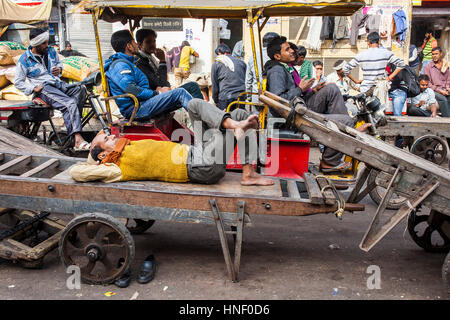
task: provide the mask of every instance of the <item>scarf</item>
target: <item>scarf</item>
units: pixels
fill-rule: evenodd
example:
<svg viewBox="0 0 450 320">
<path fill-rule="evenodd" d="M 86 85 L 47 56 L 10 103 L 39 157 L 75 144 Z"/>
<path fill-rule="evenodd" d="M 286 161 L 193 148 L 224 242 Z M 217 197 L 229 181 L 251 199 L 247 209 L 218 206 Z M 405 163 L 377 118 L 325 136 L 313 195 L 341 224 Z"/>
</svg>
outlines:
<svg viewBox="0 0 450 320">
<path fill-rule="evenodd" d="M 159 67 L 159 61 L 155 58 L 153 54 L 148 54 L 143 51 L 139 50 L 139 52 L 141 55 L 149 60 L 149 63 L 152 68 L 155 71 L 157 71 Z"/>
<path fill-rule="evenodd" d="M 223 54 L 216 57 L 216 61 L 220 62 L 222 63 L 232 71 L 234 72 L 234 64 L 230 57 L 224 54 Z"/>
<path fill-rule="evenodd" d="M 115 163 L 113 164 L 119 165 L 120 163 L 119 159 L 124 149 L 130 142 L 130 140 L 126 138 L 119 138 L 113 150 L 108 154 L 106 158 L 101 161 L 101 164 L 110 163 Z"/>
<path fill-rule="evenodd" d="M 295 84 L 298 87 L 301 81 L 301 79 L 299 75 L 295 69 L 292 65 L 281 62 L 280 61 L 281 66 L 282 64 L 286 70 L 293 76 Z"/>
</svg>

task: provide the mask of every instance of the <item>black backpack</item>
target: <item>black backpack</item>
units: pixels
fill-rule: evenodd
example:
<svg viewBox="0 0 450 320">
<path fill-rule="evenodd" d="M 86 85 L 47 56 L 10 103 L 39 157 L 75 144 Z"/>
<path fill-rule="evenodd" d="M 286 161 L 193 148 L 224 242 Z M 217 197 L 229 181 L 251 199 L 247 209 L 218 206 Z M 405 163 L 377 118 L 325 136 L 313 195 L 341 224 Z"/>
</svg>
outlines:
<svg viewBox="0 0 450 320">
<path fill-rule="evenodd" d="M 403 80 L 405 81 L 405 85 L 407 86 L 407 97 L 414 97 L 420 94 L 420 85 L 418 79 L 418 77 L 412 68 L 408 66 L 404 66 L 406 67 L 401 71 Z"/>
</svg>

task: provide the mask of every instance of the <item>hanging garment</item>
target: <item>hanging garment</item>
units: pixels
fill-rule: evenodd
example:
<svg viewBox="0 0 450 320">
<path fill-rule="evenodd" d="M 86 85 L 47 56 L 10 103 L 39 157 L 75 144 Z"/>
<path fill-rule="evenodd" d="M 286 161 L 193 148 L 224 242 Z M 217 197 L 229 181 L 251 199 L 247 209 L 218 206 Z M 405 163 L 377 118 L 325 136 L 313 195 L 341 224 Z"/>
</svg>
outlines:
<svg viewBox="0 0 450 320">
<path fill-rule="evenodd" d="M 406 40 L 406 36 L 408 25 L 407 19 L 405 14 L 403 10 L 401 9 L 400 9 L 393 14 L 393 18 L 395 23 L 396 31 L 395 35 L 398 36 L 400 41 L 404 41 Z"/>
<path fill-rule="evenodd" d="M 368 33 L 375 32 L 379 32 L 380 27 L 381 15 L 382 17 L 381 13 L 377 12 L 379 13 L 371 14 L 368 17 L 366 28 L 367 26 L 368 32 Z"/>
<path fill-rule="evenodd" d="M 382 46 L 386 48 L 390 48 L 391 46 L 391 42 L 392 22 L 392 15 L 390 14 L 383 14 L 380 19 L 379 32 Z"/>
<path fill-rule="evenodd" d="M 330 17 L 327 16 L 323 17 L 322 27 L 320 35 L 320 39 L 323 40 L 327 39 L 331 39 L 333 38 L 334 28 L 334 17 Z"/>
<path fill-rule="evenodd" d="M 341 16 L 339 17 L 335 17 L 334 32 L 335 39 L 340 40 L 348 37 L 349 35 L 349 30 L 348 26 L 347 17 Z"/>
<path fill-rule="evenodd" d="M 320 34 L 322 27 L 322 17 L 309 17 L 309 30 L 306 41 L 305 46 L 307 48 L 312 50 L 319 51 L 321 46 Z"/>
<path fill-rule="evenodd" d="M 355 46 L 357 42 L 358 37 L 360 28 L 364 27 L 367 20 L 368 16 L 363 14 L 361 11 L 357 11 L 352 17 L 352 23 L 350 35 L 350 45 Z"/>
</svg>

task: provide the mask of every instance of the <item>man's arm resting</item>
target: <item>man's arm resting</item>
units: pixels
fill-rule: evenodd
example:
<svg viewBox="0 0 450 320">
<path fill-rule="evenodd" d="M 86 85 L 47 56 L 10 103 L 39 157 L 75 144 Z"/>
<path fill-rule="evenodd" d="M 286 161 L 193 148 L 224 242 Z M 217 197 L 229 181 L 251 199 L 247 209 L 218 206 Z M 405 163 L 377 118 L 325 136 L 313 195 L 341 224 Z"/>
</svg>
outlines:
<svg viewBox="0 0 450 320">
<path fill-rule="evenodd" d="M 28 74 L 27 70 L 25 66 L 19 62 L 17 65 L 16 70 L 14 82 L 14 86 L 19 90 L 23 92 L 26 95 L 31 95 L 34 91 L 35 86 L 31 84 L 26 82 L 27 74 Z"/>
<path fill-rule="evenodd" d="M 73 180 L 78 182 L 101 181 L 106 183 L 117 182 L 121 180 L 121 171 L 119 167 L 115 164 L 111 163 L 105 164 L 96 164 L 80 163 L 76 163 L 70 170 L 70 174 Z"/>
<path fill-rule="evenodd" d="M 148 88 L 143 88 L 138 85 L 135 81 L 134 77 L 133 72 L 128 64 L 119 62 L 115 65 L 112 73 L 114 77 L 116 77 L 117 81 L 114 81 L 120 88 L 124 93 L 128 93 L 132 94 L 142 101 L 148 100 L 154 96 L 154 91 Z"/>
</svg>

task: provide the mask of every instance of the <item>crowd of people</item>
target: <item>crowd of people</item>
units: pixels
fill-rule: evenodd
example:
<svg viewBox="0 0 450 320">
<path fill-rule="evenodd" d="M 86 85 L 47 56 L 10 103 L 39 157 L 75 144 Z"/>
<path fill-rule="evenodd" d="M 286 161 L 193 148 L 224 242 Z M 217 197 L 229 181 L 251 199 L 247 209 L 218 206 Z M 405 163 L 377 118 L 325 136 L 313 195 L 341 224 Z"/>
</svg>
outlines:
<svg viewBox="0 0 450 320">
<path fill-rule="evenodd" d="M 308 108 L 347 125 L 353 125 L 342 97 L 352 91 L 372 95 L 378 79 L 387 77 L 390 82 L 389 96 L 392 100 L 394 115 L 400 115 L 408 97 L 408 115 L 434 117 L 440 115 L 448 118 L 450 111 L 450 70 L 442 50 L 430 30 L 426 35 L 421 52 L 424 57 L 420 58 L 416 47 L 411 47 L 409 65 L 380 45 L 380 35 L 375 31 L 368 35 L 368 49 L 359 53 L 350 61 L 338 60 L 333 66 L 333 71 L 326 76 L 323 61 L 308 61 L 306 48 L 287 41 L 287 39 L 273 32 L 267 33 L 263 38 L 262 55 L 257 54 L 258 71 L 267 79 L 267 90 L 287 100 L 302 97 Z M 150 29 L 139 29 L 134 37 L 128 30 L 116 31 L 111 37 L 111 44 L 115 52 L 104 64 L 105 71 L 111 95 L 123 96 L 115 100 L 123 117 L 130 118 L 135 108 L 133 100 L 123 95 L 131 93 L 139 100 L 139 107 L 134 119 L 144 121 L 175 110 L 181 107 L 188 111 L 190 100 L 205 98 L 195 81 L 186 81 L 190 73 L 190 56 L 200 56 L 186 41 L 166 53 L 156 46 L 157 33 Z M 92 146 L 81 137 L 80 109 L 84 101 L 85 93 L 82 87 L 75 84 L 69 85 L 60 80 L 62 68 L 58 55 L 48 44 L 48 32 L 34 28 L 30 33 L 31 46 L 19 61 L 15 84 L 18 89 L 62 111 L 68 134 L 74 136 L 76 150 L 89 150 Z M 232 50 L 225 44 L 220 44 L 215 51 L 217 57 L 211 68 L 212 98 L 217 108 L 224 111 L 245 92 L 257 92 L 257 78 L 253 59 L 244 63 L 244 48 L 241 40 Z M 342 161 L 342 154 L 329 148 L 324 148 L 321 164 L 322 171 L 344 171 L 351 165 Z M 420 63 L 422 72 L 417 81 L 417 89 L 413 95 L 410 87 L 411 75 L 419 71 Z M 362 71 L 362 80 L 355 79 L 350 72 L 359 65 Z M 176 85 L 172 86 L 168 79 L 169 71 L 174 71 Z M 68 42 L 64 54 L 73 56 L 74 52 Z M 246 99 L 257 103 L 257 95 L 250 95 Z M 279 116 L 272 111 L 269 116 Z"/>
</svg>

